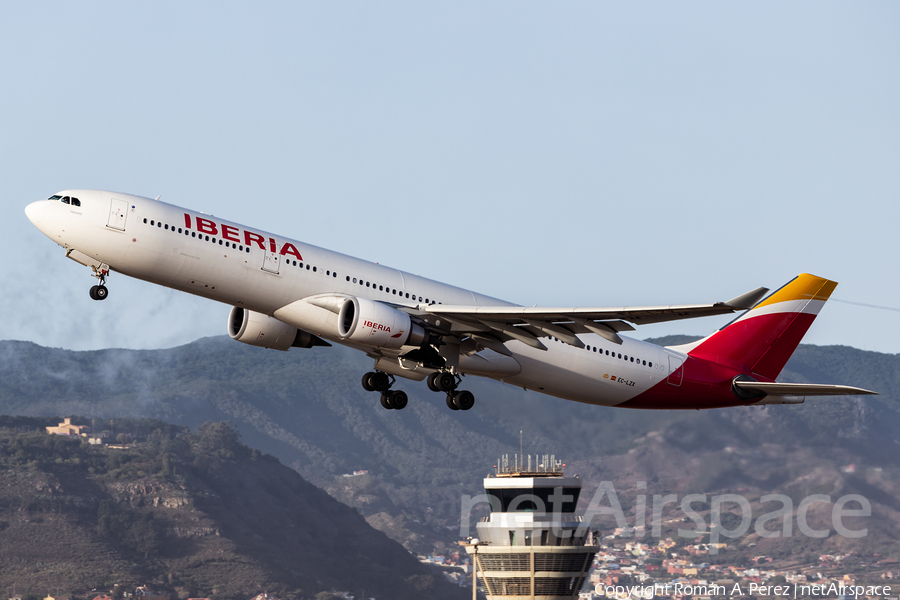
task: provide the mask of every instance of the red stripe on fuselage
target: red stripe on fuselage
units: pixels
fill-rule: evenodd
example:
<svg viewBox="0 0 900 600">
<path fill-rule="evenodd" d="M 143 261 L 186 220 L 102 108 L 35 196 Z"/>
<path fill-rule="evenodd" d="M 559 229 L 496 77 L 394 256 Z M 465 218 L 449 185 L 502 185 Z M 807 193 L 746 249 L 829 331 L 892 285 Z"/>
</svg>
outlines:
<svg viewBox="0 0 900 600">
<path fill-rule="evenodd" d="M 690 351 L 681 369 L 681 378 L 678 372 L 646 391 L 618 406 L 630 408 L 657 409 L 699 409 L 735 406 L 753 403 L 736 398 L 732 390 L 732 380 L 738 375 L 747 374 L 760 381 L 773 381 L 781 371 L 815 318 L 813 314 L 788 312 L 762 315 L 741 320 L 718 332 Z M 677 381 L 681 379 L 681 386 L 670 385 L 669 380 Z"/>
<path fill-rule="evenodd" d="M 713 362 L 688 356 L 683 365 L 667 379 L 662 381 L 643 393 L 617 406 L 627 408 L 652 409 L 706 409 L 741 405 L 749 403 L 738 399 L 733 393 L 731 387 L 732 380 L 744 371 Z M 670 384 L 669 380 L 677 381 L 681 379 L 681 384 L 677 386 Z"/>
</svg>

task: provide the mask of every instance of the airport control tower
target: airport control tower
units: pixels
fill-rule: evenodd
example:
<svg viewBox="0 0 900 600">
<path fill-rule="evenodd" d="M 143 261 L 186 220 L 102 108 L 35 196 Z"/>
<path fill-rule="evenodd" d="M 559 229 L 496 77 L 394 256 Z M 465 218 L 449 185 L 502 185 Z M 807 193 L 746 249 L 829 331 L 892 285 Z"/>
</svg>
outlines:
<svg viewBox="0 0 900 600">
<path fill-rule="evenodd" d="M 580 477 L 564 477 L 562 462 L 551 455 L 523 457 L 516 455 L 511 463 L 507 454 L 497 462 L 495 473 L 484 479 L 485 492 L 491 499 L 491 514 L 476 525 L 478 536 L 466 545 L 466 551 L 472 556 L 476 575 L 481 577 L 489 599 L 526 600 L 576 599 L 598 549 L 596 535 L 575 511 L 582 484 Z"/>
</svg>

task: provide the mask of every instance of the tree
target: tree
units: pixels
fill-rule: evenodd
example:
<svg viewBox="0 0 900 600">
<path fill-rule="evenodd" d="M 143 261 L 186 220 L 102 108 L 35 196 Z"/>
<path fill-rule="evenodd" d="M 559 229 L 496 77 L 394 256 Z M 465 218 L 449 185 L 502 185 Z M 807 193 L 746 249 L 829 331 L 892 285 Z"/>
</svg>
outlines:
<svg viewBox="0 0 900 600">
<path fill-rule="evenodd" d="M 235 426 L 230 422 L 220 422 L 216 423 L 206 422 L 201 425 L 191 437 L 191 444 L 195 454 L 203 454 L 223 458 L 234 458 L 238 455 L 245 454 L 246 447 L 242 446 L 240 434 Z"/>
</svg>

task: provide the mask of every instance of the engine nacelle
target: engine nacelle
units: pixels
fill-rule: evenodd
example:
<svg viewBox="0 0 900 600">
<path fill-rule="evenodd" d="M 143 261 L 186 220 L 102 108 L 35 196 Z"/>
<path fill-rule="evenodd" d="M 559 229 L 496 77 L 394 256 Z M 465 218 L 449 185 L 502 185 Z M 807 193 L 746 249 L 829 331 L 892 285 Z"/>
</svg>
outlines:
<svg viewBox="0 0 900 600">
<path fill-rule="evenodd" d="M 233 307 L 228 317 L 228 333 L 231 338 L 246 344 L 284 351 L 292 347 L 309 348 L 319 345 L 329 345 L 328 343 L 311 334 L 266 315 L 238 307 Z"/>
<path fill-rule="evenodd" d="M 422 327 L 411 322 L 409 315 L 380 302 L 358 297 L 345 298 L 341 305 L 338 315 L 338 333 L 341 338 L 351 342 L 378 348 L 398 349 L 405 345 L 423 345 L 427 335 Z"/>
</svg>

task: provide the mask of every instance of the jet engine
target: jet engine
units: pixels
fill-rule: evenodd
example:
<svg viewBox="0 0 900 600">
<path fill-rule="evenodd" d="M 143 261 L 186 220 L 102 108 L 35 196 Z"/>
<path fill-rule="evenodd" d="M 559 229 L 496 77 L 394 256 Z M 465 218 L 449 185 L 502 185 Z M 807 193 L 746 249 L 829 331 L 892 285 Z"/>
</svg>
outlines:
<svg viewBox="0 0 900 600">
<path fill-rule="evenodd" d="M 420 346 L 426 341 L 426 332 L 422 327 L 411 322 L 409 315 L 383 303 L 363 298 L 348 297 L 340 305 L 338 316 L 338 333 L 341 338 L 352 342 L 373 347 L 395 349 L 408 345 Z"/>
<path fill-rule="evenodd" d="M 327 342 L 309 333 L 298 329 L 279 320 L 266 315 L 238 307 L 233 307 L 228 317 L 228 333 L 231 338 L 246 344 L 284 351 L 292 347 L 309 348 L 316 346 L 331 346 Z"/>
</svg>

